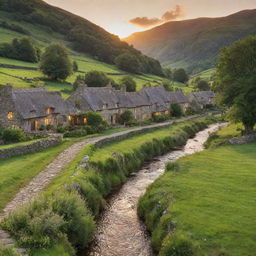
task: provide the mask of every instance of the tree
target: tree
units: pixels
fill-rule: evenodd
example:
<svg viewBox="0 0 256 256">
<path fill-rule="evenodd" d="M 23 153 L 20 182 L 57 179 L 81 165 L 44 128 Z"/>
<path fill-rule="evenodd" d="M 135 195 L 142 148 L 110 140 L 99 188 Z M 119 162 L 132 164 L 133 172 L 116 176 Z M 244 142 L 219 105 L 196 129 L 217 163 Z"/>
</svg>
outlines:
<svg viewBox="0 0 256 256">
<path fill-rule="evenodd" d="M 189 80 L 189 78 L 186 72 L 183 68 L 179 68 L 181 69 L 176 69 L 173 73 L 173 80 L 178 82 L 185 83 Z"/>
<path fill-rule="evenodd" d="M 65 80 L 68 76 L 72 74 L 72 63 L 68 55 L 68 51 L 67 50 L 62 44 L 58 43 L 53 43 L 47 47 L 43 55 L 42 56 L 40 64 L 40 70 L 51 79 L 54 80 Z"/>
<path fill-rule="evenodd" d="M 200 91 L 206 91 L 210 90 L 210 86 L 208 82 L 206 80 L 202 80 L 200 79 L 195 85 L 197 90 L 198 89 Z"/>
<path fill-rule="evenodd" d="M 76 61 L 73 61 L 73 70 L 74 72 L 78 72 L 79 68 L 78 69 L 78 65 Z"/>
<path fill-rule="evenodd" d="M 97 127 L 103 123 L 103 119 L 101 115 L 99 113 L 93 112 L 89 112 L 85 114 L 84 115 L 84 116 L 87 120 L 87 124 L 93 127 Z"/>
<path fill-rule="evenodd" d="M 173 78 L 172 74 L 172 70 L 170 68 L 167 68 L 163 69 L 163 72 L 166 78 L 170 80 L 174 79 Z"/>
<path fill-rule="evenodd" d="M 250 36 L 245 39 L 236 42 L 232 45 L 223 49 L 221 52 L 220 58 L 217 66 L 216 81 L 214 88 L 217 94 L 218 103 L 223 105 L 229 108 L 228 115 L 231 121 L 236 122 L 242 122 L 245 128 L 245 134 L 253 133 L 253 129 L 256 123 L 256 47 L 256 36 Z"/>
<path fill-rule="evenodd" d="M 87 73 L 86 74 L 84 80 L 85 84 L 89 87 L 106 87 L 110 80 L 109 79 L 105 74 L 104 72 L 98 71 L 91 71 Z"/>
<path fill-rule="evenodd" d="M 127 52 L 120 55 L 115 58 L 115 64 L 122 70 L 133 73 L 140 73 L 141 71 L 141 66 L 139 60 L 136 56 L 136 55 L 131 54 Z"/>
<path fill-rule="evenodd" d="M 130 76 L 127 76 L 123 77 L 120 81 L 120 85 L 121 87 L 125 87 L 127 92 L 135 92 L 136 90 L 137 85 L 133 78 Z"/>
<path fill-rule="evenodd" d="M 174 91 L 174 89 L 171 82 L 169 81 L 171 80 L 164 79 L 162 82 L 163 87 L 168 91 Z"/>
<path fill-rule="evenodd" d="M 13 40 L 11 44 L 7 43 L 4 43 L 0 45 L 0 56 L 8 58 L 10 58 L 25 61 L 34 63 L 39 61 L 40 57 L 40 49 L 34 46 L 34 45 L 30 38 L 24 37 L 25 38 L 17 39 L 18 38 L 13 39 Z"/>
<path fill-rule="evenodd" d="M 174 117 L 181 117 L 183 115 L 183 111 L 180 105 L 176 103 L 172 103 L 174 104 L 171 104 L 171 115 Z"/>
<path fill-rule="evenodd" d="M 119 123 L 123 125 L 124 124 L 125 126 L 125 124 L 134 120 L 134 116 L 132 112 L 129 110 L 124 111 L 119 117 L 118 120 Z"/>
</svg>

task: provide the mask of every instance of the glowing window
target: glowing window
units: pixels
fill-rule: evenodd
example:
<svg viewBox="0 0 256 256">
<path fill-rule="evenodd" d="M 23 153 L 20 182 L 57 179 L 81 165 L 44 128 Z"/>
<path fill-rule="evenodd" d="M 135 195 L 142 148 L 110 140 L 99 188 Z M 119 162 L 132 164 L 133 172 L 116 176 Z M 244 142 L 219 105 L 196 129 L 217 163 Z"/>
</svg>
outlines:
<svg viewBox="0 0 256 256">
<path fill-rule="evenodd" d="M 50 115 L 51 114 L 53 113 L 53 108 L 47 108 L 46 110 L 46 114 Z"/>
<path fill-rule="evenodd" d="M 8 112 L 7 117 L 8 120 L 10 121 L 14 119 L 14 113 L 12 112 Z"/>
<path fill-rule="evenodd" d="M 68 120 L 71 121 L 72 120 L 72 116 L 68 116 Z"/>
<path fill-rule="evenodd" d="M 51 119 L 47 118 L 45 120 L 45 125 L 50 125 L 51 123 Z"/>
<path fill-rule="evenodd" d="M 87 118 L 83 118 L 83 123 L 86 124 L 87 124 L 88 121 Z"/>
</svg>

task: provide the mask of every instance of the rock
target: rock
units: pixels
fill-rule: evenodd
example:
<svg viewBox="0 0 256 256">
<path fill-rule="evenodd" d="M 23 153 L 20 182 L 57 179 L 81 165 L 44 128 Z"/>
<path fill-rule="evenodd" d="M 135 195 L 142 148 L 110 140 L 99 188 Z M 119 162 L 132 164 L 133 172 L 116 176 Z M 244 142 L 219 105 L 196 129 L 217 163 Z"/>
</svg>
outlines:
<svg viewBox="0 0 256 256">
<path fill-rule="evenodd" d="M 249 135 L 240 137 L 236 137 L 229 140 L 229 143 L 233 145 L 238 144 L 245 144 L 249 143 L 254 142 L 256 141 L 256 134 L 253 134 Z"/>
<path fill-rule="evenodd" d="M 85 155 L 80 163 L 78 167 L 78 169 L 85 168 L 87 165 L 89 161 L 90 157 L 87 155 Z"/>
</svg>

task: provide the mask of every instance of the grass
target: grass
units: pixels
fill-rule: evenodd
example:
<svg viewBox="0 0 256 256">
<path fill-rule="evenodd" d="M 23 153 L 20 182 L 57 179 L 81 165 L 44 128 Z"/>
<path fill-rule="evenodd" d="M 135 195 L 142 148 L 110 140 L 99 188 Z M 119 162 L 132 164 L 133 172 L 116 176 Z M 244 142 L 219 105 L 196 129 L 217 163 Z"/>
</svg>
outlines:
<svg viewBox="0 0 256 256">
<path fill-rule="evenodd" d="M 28 154 L 21 156 L 14 157 L 4 160 L 0 160 L 0 212 L 4 208 L 6 204 L 10 201 L 19 190 L 23 187 L 35 176 L 39 173 L 63 151 L 74 143 L 83 139 L 97 136 L 102 135 L 106 135 L 126 130 L 128 128 L 116 128 L 105 131 L 101 134 L 97 134 L 79 138 L 71 139 L 73 140 L 67 139 L 61 144 L 57 146 L 36 153 Z M 35 141 L 30 141 L 32 142 L 27 142 L 8 145 L 0 146 L 0 149 L 5 148 L 26 144 L 34 142 Z"/>
<path fill-rule="evenodd" d="M 58 154 L 65 150 L 69 146 L 75 142 L 67 140 L 61 144 L 57 146 L 36 153 L 28 154 L 21 156 L 14 157 L 4 160 L 0 160 L 0 211 L 2 211 L 5 206 L 15 195 L 19 190 L 23 187 L 35 176 L 40 172 L 51 162 L 56 158 Z"/>
<path fill-rule="evenodd" d="M 140 202 L 140 212 L 145 218 L 148 225 L 153 233 L 152 242 L 159 251 L 161 256 L 178 254 L 168 254 L 167 252 L 172 246 L 173 241 L 180 237 L 190 242 L 194 246 L 195 255 L 207 255 L 211 256 L 222 255 L 226 255 L 239 256 L 243 255 L 254 256 L 256 251 L 255 236 L 256 228 L 255 217 L 256 205 L 255 201 L 256 189 L 256 175 L 255 171 L 256 167 L 256 143 L 246 145 L 228 146 L 212 149 L 183 158 L 178 161 L 179 171 L 173 171 L 173 168 L 167 168 L 168 171 L 161 177 L 148 189 L 146 194 Z M 172 235 L 168 235 L 167 226 L 175 224 L 175 233 Z M 232 127 L 227 129 L 223 133 L 229 133 Z M 163 211 L 156 213 L 157 208 Z"/>
</svg>

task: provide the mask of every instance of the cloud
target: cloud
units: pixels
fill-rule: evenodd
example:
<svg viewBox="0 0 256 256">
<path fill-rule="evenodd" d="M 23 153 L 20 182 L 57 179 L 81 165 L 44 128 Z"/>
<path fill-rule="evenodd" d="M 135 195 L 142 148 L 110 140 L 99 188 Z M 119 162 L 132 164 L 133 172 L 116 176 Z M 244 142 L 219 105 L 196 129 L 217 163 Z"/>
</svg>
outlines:
<svg viewBox="0 0 256 256">
<path fill-rule="evenodd" d="M 141 28 L 146 28 L 157 25 L 162 23 L 162 20 L 157 18 L 140 17 L 139 17 L 129 20 L 130 23 L 136 26 L 143 27 Z"/>
<path fill-rule="evenodd" d="M 165 21 L 170 21 L 175 20 L 179 18 L 184 17 L 184 7 L 180 5 L 176 5 L 175 9 L 167 11 L 162 17 L 162 20 Z"/>
<path fill-rule="evenodd" d="M 184 10 L 183 6 L 177 4 L 175 8 L 168 11 L 163 14 L 162 18 L 157 18 L 141 17 L 137 17 L 130 20 L 128 21 L 132 24 L 139 27 L 146 28 L 154 26 L 170 21 L 176 20 L 179 18 L 184 17 Z"/>
</svg>

